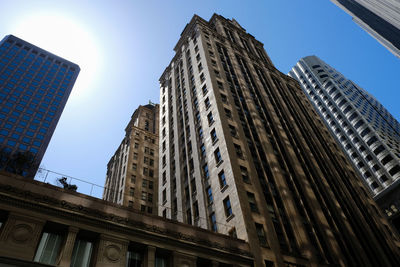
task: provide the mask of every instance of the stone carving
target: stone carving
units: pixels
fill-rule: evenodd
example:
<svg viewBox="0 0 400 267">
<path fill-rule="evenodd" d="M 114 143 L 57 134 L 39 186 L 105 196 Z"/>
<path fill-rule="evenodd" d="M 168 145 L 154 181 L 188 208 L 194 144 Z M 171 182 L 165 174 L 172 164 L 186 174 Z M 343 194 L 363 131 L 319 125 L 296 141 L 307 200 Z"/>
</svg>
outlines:
<svg viewBox="0 0 400 267">
<path fill-rule="evenodd" d="M 31 226 L 26 224 L 18 224 L 14 226 L 11 232 L 11 237 L 14 242 L 19 243 L 24 243 L 28 241 L 32 238 L 33 230 Z"/>
<path fill-rule="evenodd" d="M 111 262 L 118 262 L 121 258 L 121 251 L 120 247 L 119 247 L 115 245 L 108 245 L 104 250 L 104 256 Z"/>
</svg>

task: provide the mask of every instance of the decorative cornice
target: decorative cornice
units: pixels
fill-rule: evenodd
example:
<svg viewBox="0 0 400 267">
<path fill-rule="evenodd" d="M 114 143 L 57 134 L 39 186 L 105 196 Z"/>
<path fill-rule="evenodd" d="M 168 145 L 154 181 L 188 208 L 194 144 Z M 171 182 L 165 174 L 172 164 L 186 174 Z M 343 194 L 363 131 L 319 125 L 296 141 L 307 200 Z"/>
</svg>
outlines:
<svg viewBox="0 0 400 267">
<path fill-rule="evenodd" d="M 46 214 L 53 214 L 59 217 L 71 218 L 71 213 L 74 213 L 74 220 L 79 221 L 91 220 L 92 224 L 101 225 L 103 228 L 106 223 L 106 229 L 113 228 L 117 231 L 124 231 L 128 230 L 152 232 L 155 235 L 160 235 L 164 238 L 168 238 L 177 239 L 186 242 L 191 243 L 196 246 L 203 246 L 207 248 L 222 250 L 228 253 L 239 255 L 243 257 L 253 257 L 251 253 L 238 248 L 224 246 L 218 243 L 190 235 L 184 234 L 180 232 L 168 229 L 161 228 L 157 226 L 148 224 L 144 222 L 134 220 L 131 218 L 118 216 L 110 213 L 106 213 L 100 210 L 87 207 L 51 197 L 18 188 L 8 185 L 0 184 L 0 200 L 3 204 L 8 203 L 12 206 L 33 209 L 42 212 L 45 210 Z"/>
</svg>

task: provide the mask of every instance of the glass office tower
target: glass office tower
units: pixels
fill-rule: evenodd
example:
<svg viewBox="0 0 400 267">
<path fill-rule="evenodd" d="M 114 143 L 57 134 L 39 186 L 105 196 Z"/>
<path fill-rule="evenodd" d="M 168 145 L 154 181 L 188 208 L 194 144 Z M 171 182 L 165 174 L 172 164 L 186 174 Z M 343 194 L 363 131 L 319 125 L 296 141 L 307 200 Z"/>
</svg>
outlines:
<svg viewBox="0 0 400 267">
<path fill-rule="evenodd" d="M 7 35 L 0 43 L 0 141 L 1 161 L 0 169 L 11 171 L 28 176 L 33 176 L 42 158 L 69 96 L 76 79 L 80 70 L 79 66 L 31 44 L 12 35 Z M 31 164 L 28 170 L 20 164 L 24 157 L 17 157 L 22 154 L 29 157 Z"/>
</svg>

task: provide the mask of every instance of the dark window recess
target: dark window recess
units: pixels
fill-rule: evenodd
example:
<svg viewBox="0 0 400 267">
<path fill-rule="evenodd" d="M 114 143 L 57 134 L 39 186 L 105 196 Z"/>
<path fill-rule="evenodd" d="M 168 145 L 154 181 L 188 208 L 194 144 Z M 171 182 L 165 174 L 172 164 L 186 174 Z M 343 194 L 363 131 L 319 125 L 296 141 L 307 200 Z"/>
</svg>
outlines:
<svg viewBox="0 0 400 267">
<path fill-rule="evenodd" d="M 379 147 L 374 150 L 374 154 L 377 155 L 385 150 L 384 146 L 382 145 L 379 146 Z"/>
<path fill-rule="evenodd" d="M 400 172 L 400 165 L 398 165 L 394 166 L 390 171 L 389 169 L 389 173 L 392 177 L 393 176 L 398 173 Z"/>
</svg>

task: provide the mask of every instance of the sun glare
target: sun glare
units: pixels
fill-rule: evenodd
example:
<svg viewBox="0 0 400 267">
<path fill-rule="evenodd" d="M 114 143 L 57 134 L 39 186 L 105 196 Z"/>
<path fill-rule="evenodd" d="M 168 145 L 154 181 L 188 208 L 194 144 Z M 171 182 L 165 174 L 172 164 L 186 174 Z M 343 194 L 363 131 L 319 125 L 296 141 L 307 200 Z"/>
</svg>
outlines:
<svg viewBox="0 0 400 267">
<path fill-rule="evenodd" d="M 15 35 L 58 56 L 59 56 L 79 65 L 82 68 L 71 94 L 70 98 L 81 98 L 89 93 L 88 90 L 96 79 L 97 72 L 99 73 L 101 66 L 101 59 L 98 46 L 99 44 L 87 30 L 84 26 L 76 23 L 76 19 L 65 17 L 55 14 L 34 14 L 36 15 L 25 18 L 19 23 L 11 34 Z"/>
</svg>

